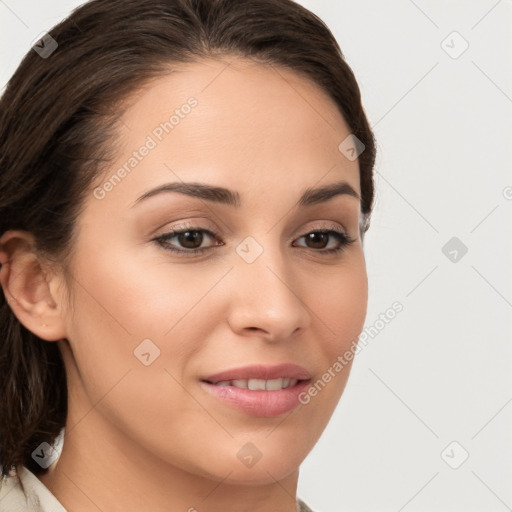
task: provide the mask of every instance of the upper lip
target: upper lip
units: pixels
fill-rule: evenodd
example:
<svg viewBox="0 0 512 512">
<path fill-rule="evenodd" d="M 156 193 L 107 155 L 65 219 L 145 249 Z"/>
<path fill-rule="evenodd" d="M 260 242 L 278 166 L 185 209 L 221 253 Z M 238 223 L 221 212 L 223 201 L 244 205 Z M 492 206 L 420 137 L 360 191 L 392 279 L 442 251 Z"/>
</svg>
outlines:
<svg viewBox="0 0 512 512">
<path fill-rule="evenodd" d="M 216 384 L 221 381 L 242 380 L 255 379 L 270 380 L 280 378 L 288 378 L 300 380 L 306 380 L 311 378 L 310 373 L 305 368 L 295 364 L 287 363 L 288 364 L 270 365 L 256 364 L 227 370 L 204 377 L 201 380 Z"/>
</svg>

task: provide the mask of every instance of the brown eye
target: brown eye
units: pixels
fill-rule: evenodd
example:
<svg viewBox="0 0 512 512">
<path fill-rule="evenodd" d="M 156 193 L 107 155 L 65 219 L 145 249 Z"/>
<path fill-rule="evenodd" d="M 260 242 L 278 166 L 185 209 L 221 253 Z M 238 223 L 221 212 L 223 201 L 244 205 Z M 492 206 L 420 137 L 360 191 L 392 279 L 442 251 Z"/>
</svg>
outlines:
<svg viewBox="0 0 512 512">
<path fill-rule="evenodd" d="M 177 234 L 176 237 L 182 247 L 190 249 L 196 249 L 200 247 L 202 243 L 204 237 L 202 231 L 196 230 L 198 231 L 188 231 Z"/>
<path fill-rule="evenodd" d="M 193 255 L 193 254 L 203 252 L 211 248 L 215 245 L 222 245 L 218 240 L 216 234 L 208 230 L 200 228 L 187 228 L 185 229 L 177 230 L 172 230 L 152 240 L 155 241 L 165 249 L 177 253 L 181 253 Z M 202 247 L 203 243 L 209 239 L 214 240 L 215 243 Z"/>
<path fill-rule="evenodd" d="M 322 249 L 326 247 L 329 241 L 330 237 L 328 233 L 324 232 L 313 232 L 305 235 L 306 245 L 311 248 Z"/>
<path fill-rule="evenodd" d="M 341 231 L 333 230 L 315 230 L 299 238 L 304 239 L 307 245 L 299 245 L 299 247 L 305 247 L 311 249 L 313 249 L 322 254 L 329 254 L 341 251 L 346 247 L 355 242 L 355 239 L 353 239 Z M 332 240 L 334 243 L 334 247 L 328 247 Z"/>
</svg>

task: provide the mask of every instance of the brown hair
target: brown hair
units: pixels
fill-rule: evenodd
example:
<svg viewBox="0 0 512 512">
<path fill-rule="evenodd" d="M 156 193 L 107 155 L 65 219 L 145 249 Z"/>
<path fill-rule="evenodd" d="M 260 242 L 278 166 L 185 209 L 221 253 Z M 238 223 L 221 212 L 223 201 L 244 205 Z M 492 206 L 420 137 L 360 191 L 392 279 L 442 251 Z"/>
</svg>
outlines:
<svg viewBox="0 0 512 512">
<path fill-rule="evenodd" d="M 149 79 L 169 73 L 169 64 L 227 55 L 246 57 L 265 63 L 288 68 L 309 78 L 322 87 L 336 103 L 351 131 L 366 147 L 359 157 L 360 181 L 362 195 L 361 210 L 367 220 L 364 231 L 368 229 L 374 196 L 373 171 L 376 151 L 374 137 L 362 107 L 359 86 L 331 32 L 319 18 L 291 0 L 94 0 L 80 7 L 48 33 L 59 46 L 44 59 L 33 49 L 28 52 L 10 80 L 0 101 L 0 235 L 11 229 L 26 230 L 34 235 L 38 249 L 64 263 L 73 247 L 74 225 L 93 180 L 112 157 L 114 129 L 122 113 L 121 101 Z M 36 474 L 46 471 L 32 460 L 31 454 L 42 442 L 53 443 L 65 423 L 67 411 L 67 391 L 64 364 L 57 344 L 43 341 L 24 327 L 9 308 L 4 293 L 0 293 L 0 459 L 3 476 L 14 465 L 23 464 Z"/>
</svg>

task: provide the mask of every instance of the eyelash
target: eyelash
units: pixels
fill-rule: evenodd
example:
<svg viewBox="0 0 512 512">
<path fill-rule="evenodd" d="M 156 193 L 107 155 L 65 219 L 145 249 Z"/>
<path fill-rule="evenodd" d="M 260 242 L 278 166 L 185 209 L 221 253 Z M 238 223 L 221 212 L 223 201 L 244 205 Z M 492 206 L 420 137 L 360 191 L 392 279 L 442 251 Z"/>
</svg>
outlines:
<svg viewBox="0 0 512 512">
<path fill-rule="evenodd" d="M 164 249 L 183 256 L 191 256 L 203 253 L 208 250 L 214 247 L 207 247 L 195 249 L 179 249 L 169 246 L 167 242 L 176 236 L 189 232 L 201 232 L 206 234 L 213 239 L 217 239 L 217 235 L 211 231 L 207 229 L 196 227 L 186 227 L 182 229 L 175 229 L 161 235 L 152 240 L 156 242 Z M 315 249 L 309 248 L 314 251 L 326 255 L 331 255 L 339 253 L 357 241 L 344 233 L 334 229 L 327 229 L 323 228 L 310 231 L 298 238 L 300 239 L 312 233 L 325 233 L 335 237 L 339 241 L 339 246 L 333 249 Z M 307 249 L 309 247 L 301 246 L 303 248 Z"/>
</svg>

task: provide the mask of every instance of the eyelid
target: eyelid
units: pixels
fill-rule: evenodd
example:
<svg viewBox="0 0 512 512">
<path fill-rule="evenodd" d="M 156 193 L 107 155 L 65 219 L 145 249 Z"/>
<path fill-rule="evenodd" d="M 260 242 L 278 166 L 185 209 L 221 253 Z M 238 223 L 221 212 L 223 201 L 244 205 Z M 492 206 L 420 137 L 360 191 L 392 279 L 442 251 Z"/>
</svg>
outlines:
<svg viewBox="0 0 512 512">
<path fill-rule="evenodd" d="M 202 218 L 200 219 L 192 219 L 189 221 L 180 221 L 176 224 L 166 223 L 153 232 L 151 236 L 153 238 L 162 236 L 174 231 L 189 230 L 201 230 L 208 231 L 217 236 L 219 231 L 215 225 L 206 219 Z"/>
<path fill-rule="evenodd" d="M 331 229 L 337 231 L 341 231 L 348 236 L 348 232 L 342 224 L 336 222 L 330 221 L 323 221 L 322 225 L 313 224 L 312 227 L 308 227 L 303 231 L 301 236 L 315 230 L 325 230 L 325 229 L 329 230 Z"/>
</svg>

